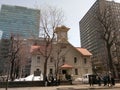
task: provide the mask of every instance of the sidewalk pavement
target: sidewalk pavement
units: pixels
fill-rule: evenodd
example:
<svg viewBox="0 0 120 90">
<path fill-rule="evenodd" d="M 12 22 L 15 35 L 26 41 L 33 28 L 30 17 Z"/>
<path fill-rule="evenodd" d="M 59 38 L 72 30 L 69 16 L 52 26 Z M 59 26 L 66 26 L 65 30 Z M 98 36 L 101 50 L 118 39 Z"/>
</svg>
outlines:
<svg viewBox="0 0 120 90">
<path fill-rule="evenodd" d="M 112 87 L 104 86 L 103 85 L 101 86 L 95 85 L 91 87 L 87 84 L 73 85 L 67 85 L 57 86 L 43 87 L 26 87 L 14 88 L 10 88 L 7 90 L 85 90 L 92 89 L 90 90 L 96 89 L 94 90 L 98 89 L 105 90 L 103 89 L 114 88 L 120 88 L 120 83 L 117 83 L 116 85 Z M 0 88 L 0 90 L 5 90 L 5 88 Z"/>
</svg>

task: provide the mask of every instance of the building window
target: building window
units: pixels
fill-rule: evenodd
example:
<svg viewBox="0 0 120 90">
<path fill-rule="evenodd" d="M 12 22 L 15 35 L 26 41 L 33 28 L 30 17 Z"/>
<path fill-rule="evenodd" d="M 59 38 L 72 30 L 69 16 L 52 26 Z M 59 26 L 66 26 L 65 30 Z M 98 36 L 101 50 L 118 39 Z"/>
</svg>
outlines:
<svg viewBox="0 0 120 90">
<path fill-rule="evenodd" d="M 49 71 L 51 75 L 52 73 L 53 75 L 53 69 L 51 67 Z"/>
<path fill-rule="evenodd" d="M 77 63 L 77 57 L 74 57 L 74 63 Z"/>
<path fill-rule="evenodd" d="M 50 60 L 51 64 L 53 61 L 53 57 L 51 57 Z"/>
<path fill-rule="evenodd" d="M 75 69 L 75 75 L 78 75 L 78 69 Z"/>
<path fill-rule="evenodd" d="M 87 63 L 87 59 L 85 57 L 84 59 L 84 64 L 86 64 Z"/>
<path fill-rule="evenodd" d="M 65 62 L 65 57 L 62 57 L 63 65 Z"/>
<path fill-rule="evenodd" d="M 40 63 L 40 56 L 37 56 L 37 63 Z"/>
<path fill-rule="evenodd" d="M 40 56 L 37 56 L 37 59 L 40 59 Z"/>
</svg>

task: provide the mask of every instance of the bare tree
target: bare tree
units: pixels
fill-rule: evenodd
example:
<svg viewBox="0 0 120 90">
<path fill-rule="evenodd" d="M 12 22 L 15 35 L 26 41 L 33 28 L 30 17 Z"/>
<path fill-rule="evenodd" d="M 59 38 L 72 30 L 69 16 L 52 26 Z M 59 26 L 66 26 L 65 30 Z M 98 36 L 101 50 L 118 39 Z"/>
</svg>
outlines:
<svg viewBox="0 0 120 90">
<path fill-rule="evenodd" d="M 20 41 L 19 37 L 15 37 L 13 34 L 10 39 L 10 43 L 9 52 L 9 56 L 8 56 L 10 64 L 10 79 L 13 81 L 16 75 L 17 78 L 18 74 L 19 67 L 20 63 L 19 65 L 20 60 L 19 59 L 19 54 L 18 56 L 21 46 L 21 39 Z"/>
<path fill-rule="evenodd" d="M 116 33 L 116 38 L 115 42 L 113 46 L 113 52 L 112 50 L 113 55 L 113 59 L 115 64 L 115 69 L 118 76 L 116 77 L 120 78 L 120 72 L 119 74 L 120 70 L 120 40 L 119 39 L 120 35 L 119 37 L 120 33 L 119 30 L 117 34 Z"/>
<path fill-rule="evenodd" d="M 54 45 L 54 49 L 52 54 L 51 55 L 52 60 L 53 58 L 53 63 L 55 68 L 55 72 L 56 80 L 60 79 L 59 78 L 59 72 L 60 66 L 64 64 L 66 62 L 63 62 L 63 59 L 65 59 L 65 55 L 67 54 L 70 49 L 68 46 L 68 43 L 58 43 Z"/>
<path fill-rule="evenodd" d="M 24 77 L 28 75 L 29 75 L 30 71 L 28 69 L 26 72 L 26 64 L 28 68 L 30 64 L 29 61 L 30 63 L 30 49 L 29 40 L 25 39 L 24 39 L 22 40 L 21 41 L 20 49 L 18 53 L 19 64 L 18 62 L 19 66 L 19 76 L 17 77 Z"/>
<path fill-rule="evenodd" d="M 44 80 L 45 80 L 47 70 L 47 66 L 48 60 L 50 57 L 52 50 L 52 45 L 54 41 L 56 36 L 55 35 L 55 31 L 54 33 L 55 28 L 62 24 L 63 22 L 63 17 L 64 19 L 63 13 L 62 11 L 53 7 L 47 7 L 46 9 L 42 9 L 41 11 L 40 18 L 40 36 L 44 38 L 44 50 L 40 50 L 40 52 L 43 56 L 45 58 L 44 63 L 44 74 L 43 72 Z"/>
<path fill-rule="evenodd" d="M 97 23 L 101 26 L 97 28 L 99 28 L 97 32 L 99 36 L 99 38 L 103 40 L 105 44 L 105 47 L 107 52 L 107 56 L 108 60 L 107 58 L 108 71 L 111 71 L 115 76 L 114 66 L 114 62 L 113 64 L 111 49 L 113 45 L 116 38 L 115 26 L 114 17 L 111 6 L 108 6 L 106 5 L 103 10 L 103 7 L 102 10 L 98 11 L 100 10 L 96 11 L 95 17 L 94 15 L 96 22 Z"/>
</svg>

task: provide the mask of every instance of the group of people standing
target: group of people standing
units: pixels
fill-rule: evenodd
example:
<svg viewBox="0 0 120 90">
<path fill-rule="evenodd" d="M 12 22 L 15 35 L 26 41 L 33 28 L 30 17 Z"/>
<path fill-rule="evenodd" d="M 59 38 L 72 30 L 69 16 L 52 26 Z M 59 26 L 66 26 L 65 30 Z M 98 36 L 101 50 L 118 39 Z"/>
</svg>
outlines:
<svg viewBox="0 0 120 90">
<path fill-rule="evenodd" d="M 114 86 L 115 84 L 115 80 L 112 74 L 107 74 L 109 75 L 105 75 L 103 78 L 104 86 L 108 85 L 109 86 Z"/>
<path fill-rule="evenodd" d="M 102 83 L 104 86 L 114 86 L 115 84 L 115 80 L 112 74 L 105 74 L 103 75 L 90 75 L 89 78 L 89 82 L 90 86 L 94 86 L 92 85 L 97 84 L 98 84 L 100 87 Z"/>
</svg>

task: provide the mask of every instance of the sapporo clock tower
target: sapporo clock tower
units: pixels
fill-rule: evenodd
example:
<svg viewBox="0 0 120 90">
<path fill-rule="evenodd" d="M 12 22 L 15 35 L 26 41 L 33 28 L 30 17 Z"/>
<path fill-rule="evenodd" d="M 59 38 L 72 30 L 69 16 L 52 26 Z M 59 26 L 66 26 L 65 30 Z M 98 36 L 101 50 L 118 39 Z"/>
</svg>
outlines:
<svg viewBox="0 0 120 90">
<path fill-rule="evenodd" d="M 68 41 L 68 37 L 67 33 L 70 28 L 69 28 L 65 26 L 60 26 L 62 27 L 57 27 L 55 30 L 56 35 L 57 33 L 57 41 L 61 43 L 67 43 Z"/>
</svg>

